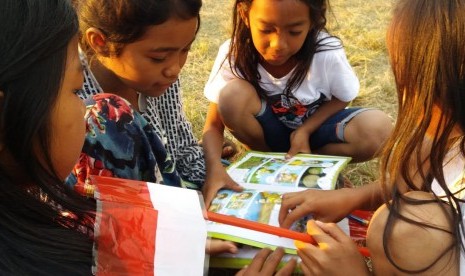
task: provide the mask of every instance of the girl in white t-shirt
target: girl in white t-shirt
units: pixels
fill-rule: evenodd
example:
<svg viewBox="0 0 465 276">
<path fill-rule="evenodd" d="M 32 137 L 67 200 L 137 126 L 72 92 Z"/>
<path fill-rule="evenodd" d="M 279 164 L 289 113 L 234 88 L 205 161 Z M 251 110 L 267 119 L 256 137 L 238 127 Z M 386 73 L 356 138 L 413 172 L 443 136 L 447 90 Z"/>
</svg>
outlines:
<svg viewBox="0 0 465 276">
<path fill-rule="evenodd" d="M 254 150 L 286 152 L 289 158 L 299 152 L 349 156 L 356 162 L 372 159 L 391 131 L 392 123 L 388 116 L 380 110 L 346 107 L 356 97 L 359 89 L 359 82 L 347 59 L 340 40 L 328 34 L 325 29 L 327 0 L 313 1 L 297 1 L 291 0 L 275 1 L 261 0 L 245 1 L 237 0 L 234 7 L 233 29 L 232 38 L 221 46 L 209 79 L 203 92 L 210 101 L 203 137 L 207 166 L 207 179 L 204 191 L 206 202 L 212 199 L 218 189 L 234 187 L 235 182 L 220 174 L 221 168 L 220 158 L 223 133 L 225 126 L 242 143 L 249 148 Z"/>
</svg>

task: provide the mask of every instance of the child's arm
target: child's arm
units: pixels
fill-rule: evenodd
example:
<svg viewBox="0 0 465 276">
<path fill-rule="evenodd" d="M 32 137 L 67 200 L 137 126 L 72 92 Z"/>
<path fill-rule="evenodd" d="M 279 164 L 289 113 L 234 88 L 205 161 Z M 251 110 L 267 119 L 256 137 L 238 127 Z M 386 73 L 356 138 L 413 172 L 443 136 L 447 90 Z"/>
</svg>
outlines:
<svg viewBox="0 0 465 276">
<path fill-rule="evenodd" d="M 378 182 L 374 182 L 357 188 L 346 188 L 335 190 L 324 191 L 311 189 L 299 192 L 288 193 L 283 195 L 281 207 L 279 215 L 279 222 L 281 227 L 288 228 L 297 220 L 307 215 L 311 214 L 314 219 L 326 222 L 337 222 L 353 211 L 358 209 L 365 210 L 376 210 L 383 202 L 382 190 Z"/>
<path fill-rule="evenodd" d="M 225 188 L 237 191 L 241 191 L 242 189 L 227 173 L 221 162 L 222 147 L 224 136 L 224 125 L 217 109 L 217 104 L 211 102 L 209 106 L 203 132 L 203 143 L 207 174 L 205 183 L 203 187 L 203 192 L 205 203 L 207 208 L 220 189 Z"/>
<path fill-rule="evenodd" d="M 337 99 L 334 96 L 331 100 L 325 103 L 321 106 L 308 118 L 305 121 L 300 127 L 293 131 L 290 138 L 291 140 L 291 146 L 285 158 L 290 158 L 299 153 L 311 153 L 309 138 L 313 132 L 319 128 L 326 120 L 339 111 L 345 108 L 348 104 L 348 102 L 344 102 Z"/>
</svg>

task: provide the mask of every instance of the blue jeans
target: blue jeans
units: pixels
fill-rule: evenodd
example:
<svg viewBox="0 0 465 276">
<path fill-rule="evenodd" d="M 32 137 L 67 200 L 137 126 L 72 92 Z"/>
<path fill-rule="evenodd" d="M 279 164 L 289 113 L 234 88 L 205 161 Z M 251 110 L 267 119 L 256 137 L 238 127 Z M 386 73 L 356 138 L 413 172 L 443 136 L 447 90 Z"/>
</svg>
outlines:
<svg viewBox="0 0 465 276">
<path fill-rule="evenodd" d="M 344 143 L 344 129 L 348 122 L 358 114 L 369 109 L 367 108 L 347 108 L 338 112 L 326 120 L 310 137 L 310 148 L 313 150 L 317 149 L 331 143 Z M 259 114 L 256 115 L 256 118 L 260 124 L 263 130 L 265 141 L 270 149 L 274 152 L 287 152 L 290 148 L 290 135 L 294 130 L 283 124 L 275 115 L 272 111 L 269 105 L 262 101 L 262 109 Z"/>
</svg>

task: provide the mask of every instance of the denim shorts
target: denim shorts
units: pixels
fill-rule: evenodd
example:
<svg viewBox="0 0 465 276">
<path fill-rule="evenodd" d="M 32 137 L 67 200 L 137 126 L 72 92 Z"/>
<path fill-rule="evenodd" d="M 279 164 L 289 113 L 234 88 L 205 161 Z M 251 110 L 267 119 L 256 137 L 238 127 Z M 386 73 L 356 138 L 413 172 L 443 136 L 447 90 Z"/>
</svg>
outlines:
<svg viewBox="0 0 465 276">
<path fill-rule="evenodd" d="M 310 136 L 310 147 L 312 150 L 317 149 L 331 143 L 344 143 L 344 129 L 348 122 L 358 114 L 369 109 L 371 108 L 357 108 L 347 108 L 340 111 L 329 118 Z M 271 107 L 262 100 L 262 110 L 256 116 L 256 118 L 262 127 L 266 143 L 271 150 L 275 152 L 287 152 L 290 148 L 290 134 L 295 130 L 288 127 L 281 122 L 272 111 Z"/>
</svg>

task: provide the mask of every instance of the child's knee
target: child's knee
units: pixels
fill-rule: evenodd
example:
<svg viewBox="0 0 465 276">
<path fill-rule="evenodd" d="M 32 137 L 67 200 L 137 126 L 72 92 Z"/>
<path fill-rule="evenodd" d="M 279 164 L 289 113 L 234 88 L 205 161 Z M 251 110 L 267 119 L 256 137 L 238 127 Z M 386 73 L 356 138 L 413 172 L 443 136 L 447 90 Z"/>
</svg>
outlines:
<svg viewBox="0 0 465 276">
<path fill-rule="evenodd" d="M 387 140 L 391 133 L 393 128 L 393 124 L 391 118 L 381 110 L 368 110 L 359 114 L 348 123 L 347 130 L 353 137 L 346 140 L 357 142 L 357 144 L 364 147 L 363 151 L 371 154 L 375 154 L 379 151 L 386 140 Z"/>
<path fill-rule="evenodd" d="M 232 118 L 248 114 L 253 115 L 257 114 L 261 108 L 261 101 L 254 87 L 248 82 L 244 80 L 236 79 L 232 80 L 221 90 L 218 102 L 218 109 L 220 113 L 223 118 Z"/>
<path fill-rule="evenodd" d="M 369 123 L 373 131 L 373 135 L 377 137 L 381 142 L 384 142 L 390 135 L 392 131 L 393 127 L 393 122 L 392 120 L 387 114 L 380 110 L 371 110 L 369 116 L 371 120 Z"/>
</svg>

